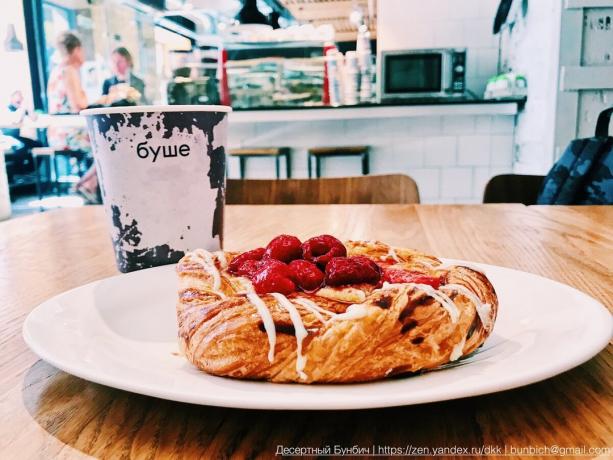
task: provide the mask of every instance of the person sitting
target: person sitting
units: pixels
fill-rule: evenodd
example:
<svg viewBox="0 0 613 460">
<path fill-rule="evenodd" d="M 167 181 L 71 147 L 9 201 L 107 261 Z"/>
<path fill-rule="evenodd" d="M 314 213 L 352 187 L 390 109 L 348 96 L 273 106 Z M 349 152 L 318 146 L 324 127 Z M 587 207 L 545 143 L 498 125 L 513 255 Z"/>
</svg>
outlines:
<svg viewBox="0 0 613 460">
<path fill-rule="evenodd" d="M 28 118 L 35 120 L 37 115 L 31 110 L 25 106 L 23 94 L 20 90 L 16 90 L 11 94 L 9 102 L 6 108 L 8 117 L 7 118 L 12 126 L 2 129 L 2 133 L 14 140 L 12 149 L 7 152 L 7 172 L 10 180 L 16 174 L 26 174 L 34 172 L 34 163 L 31 153 L 31 149 L 35 147 L 41 147 L 43 143 L 29 137 L 22 135 L 21 128 L 24 121 Z"/>
<path fill-rule="evenodd" d="M 133 104 L 140 100 L 144 102 L 144 82 L 132 73 L 133 63 L 132 57 L 128 50 L 122 46 L 113 51 L 111 58 L 113 76 L 104 81 L 102 90 L 103 96 L 99 102 L 105 105 L 124 105 Z M 90 167 L 90 168 L 81 178 L 76 185 L 76 191 L 84 197 L 86 203 L 93 204 L 101 203 L 99 184 L 95 164 Z"/>
<path fill-rule="evenodd" d="M 47 90 L 49 114 L 77 114 L 82 110 L 88 107 L 88 103 L 86 95 L 81 84 L 80 69 L 84 62 L 84 54 L 80 39 L 74 34 L 70 32 L 63 32 L 58 37 L 56 45 L 61 58 L 60 62 L 52 69 L 49 79 Z M 56 150 L 67 150 L 79 160 L 86 158 L 90 150 L 90 143 L 86 128 L 50 126 L 47 131 L 48 144 Z M 81 189 L 95 192 L 98 188 L 97 177 L 86 173 L 76 186 L 77 191 Z"/>
<path fill-rule="evenodd" d="M 111 55 L 111 64 L 113 76 L 103 81 L 102 95 L 106 97 L 106 104 L 116 104 L 122 101 L 127 101 L 131 103 L 144 102 L 144 97 L 145 85 L 143 80 L 134 75 L 132 71 L 133 67 L 133 60 L 129 51 L 124 47 L 117 47 Z"/>
</svg>

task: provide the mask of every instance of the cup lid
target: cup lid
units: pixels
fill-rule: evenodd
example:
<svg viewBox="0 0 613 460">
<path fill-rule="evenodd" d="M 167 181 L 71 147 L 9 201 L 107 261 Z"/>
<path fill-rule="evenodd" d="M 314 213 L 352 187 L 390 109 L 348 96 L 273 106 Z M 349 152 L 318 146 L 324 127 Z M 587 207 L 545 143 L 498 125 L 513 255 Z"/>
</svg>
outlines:
<svg viewBox="0 0 613 460">
<path fill-rule="evenodd" d="M 138 105 L 136 106 L 120 106 L 85 109 L 80 112 L 81 116 L 100 115 L 123 113 L 142 113 L 165 112 L 231 112 L 232 110 L 231 106 L 219 105 Z"/>
</svg>

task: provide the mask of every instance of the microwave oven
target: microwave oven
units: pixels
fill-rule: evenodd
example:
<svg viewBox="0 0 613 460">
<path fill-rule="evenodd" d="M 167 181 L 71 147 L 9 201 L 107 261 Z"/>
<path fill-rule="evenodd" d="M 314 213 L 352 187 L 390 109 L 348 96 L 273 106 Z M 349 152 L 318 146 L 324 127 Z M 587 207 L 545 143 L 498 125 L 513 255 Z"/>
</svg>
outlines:
<svg viewBox="0 0 613 460">
<path fill-rule="evenodd" d="M 446 97 L 463 96 L 465 91 L 466 57 L 466 49 L 446 48 L 420 49 L 385 51 L 381 52 L 379 62 L 379 81 L 378 88 L 380 101 L 426 97 Z"/>
</svg>

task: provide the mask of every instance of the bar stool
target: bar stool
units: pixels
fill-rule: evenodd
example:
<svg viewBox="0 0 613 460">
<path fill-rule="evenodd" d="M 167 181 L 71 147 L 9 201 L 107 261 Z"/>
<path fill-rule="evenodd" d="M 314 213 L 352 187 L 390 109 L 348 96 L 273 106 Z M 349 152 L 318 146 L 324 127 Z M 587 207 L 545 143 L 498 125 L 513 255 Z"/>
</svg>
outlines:
<svg viewBox="0 0 613 460">
<path fill-rule="evenodd" d="M 290 153 L 291 149 L 287 147 L 274 147 L 270 148 L 239 148 L 230 150 L 230 155 L 239 158 L 240 172 L 240 178 L 245 179 L 246 163 L 247 159 L 251 157 L 275 157 L 275 164 L 276 178 L 280 179 L 280 158 L 284 156 L 286 167 L 286 177 L 291 179 L 291 164 Z"/>
<path fill-rule="evenodd" d="M 55 150 L 51 147 L 35 147 L 30 150 L 33 157 L 36 173 L 36 188 L 39 201 L 42 199 L 42 189 L 40 169 L 41 164 L 41 159 L 45 159 L 47 166 L 48 177 L 47 183 L 51 183 L 51 168 L 53 167 L 55 176 L 54 187 L 57 187 L 57 166 L 55 160 Z"/>
<path fill-rule="evenodd" d="M 341 146 L 339 147 L 320 147 L 308 149 L 308 168 L 309 178 L 313 178 L 312 169 L 313 158 L 315 161 L 315 177 L 321 177 L 321 159 L 327 157 L 350 156 L 357 156 L 361 157 L 362 167 L 362 175 L 369 175 L 369 146 Z"/>
</svg>

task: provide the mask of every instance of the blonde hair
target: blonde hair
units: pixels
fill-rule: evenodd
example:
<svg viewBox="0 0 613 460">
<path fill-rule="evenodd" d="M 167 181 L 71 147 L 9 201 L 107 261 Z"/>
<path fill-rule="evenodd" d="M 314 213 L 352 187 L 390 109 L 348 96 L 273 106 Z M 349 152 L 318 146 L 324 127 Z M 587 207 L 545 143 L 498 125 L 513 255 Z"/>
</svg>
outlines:
<svg viewBox="0 0 613 460">
<path fill-rule="evenodd" d="M 81 47 L 81 41 L 76 35 L 68 31 L 66 31 L 59 34 L 56 40 L 56 46 L 59 51 L 63 56 L 67 56 L 71 54 L 76 48 Z"/>
</svg>

